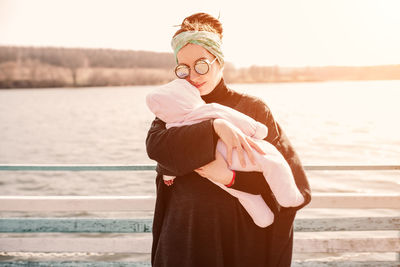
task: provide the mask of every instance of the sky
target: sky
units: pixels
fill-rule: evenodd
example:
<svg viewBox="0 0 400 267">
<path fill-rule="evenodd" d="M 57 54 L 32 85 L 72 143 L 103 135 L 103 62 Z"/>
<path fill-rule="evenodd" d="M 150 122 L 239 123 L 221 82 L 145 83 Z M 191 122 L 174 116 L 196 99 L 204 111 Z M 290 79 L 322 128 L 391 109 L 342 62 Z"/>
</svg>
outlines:
<svg viewBox="0 0 400 267">
<path fill-rule="evenodd" d="M 108 0 L 0 0 L 0 45 L 73 47 L 92 48 L 107 48 L 164 52 L 172 52 L 170 45 L 171 38 L 185 17 L 198 12 L 205 12 L 220 18 L 224 29 L 223 46 L 226 61 L 233 63 L 237 67 L 256 65 L 303 66 L 400 64 L 400 0 L 303 0 L 221 1 L 213 0 L 191 1 L 173 0 L 165 1 Z"/>
</svg>

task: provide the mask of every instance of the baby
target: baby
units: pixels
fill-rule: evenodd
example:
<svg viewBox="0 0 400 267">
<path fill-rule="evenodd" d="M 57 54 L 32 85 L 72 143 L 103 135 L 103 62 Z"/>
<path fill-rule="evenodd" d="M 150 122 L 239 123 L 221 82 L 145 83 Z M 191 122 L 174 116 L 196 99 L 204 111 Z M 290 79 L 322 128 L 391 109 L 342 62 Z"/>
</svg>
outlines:
<svg viewBox="0 0 400 267">
<path fill-rule="evenodd" d="M 246 135 L 251 137 L 266 154 L 264 156 L 253 149 L 251 149 L 257 165 L 252 165 L 246 153 L 245 152 L 246 168 L 240 164 L 236 149 L 232 151 L 232 162 L 231 169 L 239 171 L 257 171 L 262 172 L 276 199 L 281 206 L 286 207 L 295 207 L 300 205 L 304 202 L 304 198 L 299 191 L 295 183 L 294 178 L 289 165 L 279 151 L 271 144 L 263 139 L 267 136 L 268 130 L 266 126 L 256 121 L 250 117 L 234 109 L 215 103 L 206 104 L 202 99 L 197 88 L 184 79 L 176 79 L 171 82 L 157 88 L 147 95 L 146 100 L 149 109 L 159 118 L 166 123 L 166 128 L 176 127 L 194 124 L 212 118 L 220 118 L 228 121 L 240 130 Z M 261 195 L 256 195 L 229 188 L 220 183 L 209 180 L 224 190 L 236 197 L 252 218 L 256 225 L 260 227 L 266 227 L 273 222 L 274 216 L 272 212 L 266 204 Z M 227 153 L 225 144 L 219 139 L 216 147 L 217 151 L 221 153 L 226 160 Z M 168 180 L 176 177 L 170 177 L 164 176 L 164 180 Z"/>
</svg>

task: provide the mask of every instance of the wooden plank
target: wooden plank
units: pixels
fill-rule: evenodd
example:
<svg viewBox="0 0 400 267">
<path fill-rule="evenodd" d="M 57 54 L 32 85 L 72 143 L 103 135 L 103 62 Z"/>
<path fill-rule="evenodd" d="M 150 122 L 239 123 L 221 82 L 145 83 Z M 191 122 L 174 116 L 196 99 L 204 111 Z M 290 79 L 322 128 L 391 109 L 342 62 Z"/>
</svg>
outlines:
<svg viewBox="0 0 400 267">
<path fill-rule="evenodd" d="M 151 171 L 155 170 L 156 165 L 152 164 L 121 165 L 113 165 L 108 164 L 104 165 L 100 164 L 32 164 L 0 164 L 0 171 Z M 347 170 L 354 171 L 369 171 L 396 170 L 400 170 L 400 165 L 304 165 L 304 169 L 308 171 L 321 171 L 325 170 L 336 171 L 343 171 Z"/>
<path fill-rule="evenodd" d="M 291 266 L 296 267 L 339 267 L 337 266 L 344 267 L 399 267 L 399 262 L 397 261 L 308 261 L 300 262 L 297 261 L 293 262 Z"/>
<path fill-rule="evenodd" d="M 386 209 L 400 209 L 400 194 L 368 194 L 346 193 L 313 193 L 311 202 L 305 207 L 312 208 L 338 208 L 361 209 L 383 208 Z"/>
<path fill-rule="evenodd" d="M 294 253 L 333 253 L 356 252 L 396 252 L 400 251 L 400 238 L 380 237 L 372 237 L 370 238 L 329 238 L 331 239 L 320 238 L 310 239 L 312 238 L 296 239 L 294 241 Z"/>
<path fill-rule="evenodd" d="M 294 226 L 294 230 L 298 232 L 310 232 L 333 231 L 364 231 L 387 230 L 393 230 L 395 231 L 400 230 L 400 216 L 394 217 L 388 217 L 352 217 L 330 218 L 311 218 L 295 219 Z"/>
<path fill-rule="evenodd" d="M 0 251 L 7 252 L 92 252 L 105 253 L 109 252 L 118 253 L 150 253 L 151 249 L 152 237 L 150 233 L 145 236 L 137 237 L 114 237 L 110 238 L 104 237 L 95 237 L 91 238 L 83 237 L 72 238 L 64 237 L 51 238 L 47 237 L 27 237 L 23 238 L 19 237 L 6 237 L 0 239 Z M 356 252 L 396 252 L 400 251 L 400 238 L 380 237 L 375 237 L 371 238 L 337 238 L 333 239 L 313 238 L 295 238 L 294 243 L 294 253 L 333 253 Z"/>
<path fill-rule="evenodd" d="M 145 211 L 154 210 L 155 204 L 155 196 L 0 196 L 0 211 Z M 313 193 L 312 202 L 304 208 L 375 208 L 400 209 L 400 194 L 366 194 L 344 193 Z"/>
<path fill-rule="evenodd" d="M 155 204 L 155 197 L 151 196 L 0 196 L 0 211 L 145 211 L 154 210 Z"/>
<path fill-rule="evenodd" d="M 152 219 L 113 219 L 91 218 L 25 218 L 0 218 L 0 232 L 6 233 L 47 232 L 80 233 L 150 233 L 152 230 Z M 395 231 L 400 229 L 400 216 L 396 217 L 353 217 L 331 218 L 317 218 L 305 219 L 299 218 L 295 220 L 294 229 L 297 232 L 310 232 L 333 231 L 363 231 L 386 230 L 393 230 Z"/>
<path fill-rule="evenodd" d="M 308 171 L 361 171 L 373 171 L 392 170 L 400 170 L 400 165 L 304 165 L 304 169 Z"/>
<path fill-rule="evenodd" d="M 144 267 L 151 266 L 151 262 L 116 262 L 106 261 L 108 262 L 100 261 L 34 261 L 8 261 L 4 262 L 0 262 L 0 266 L 17 267 L 45 267 L 49 266 L 56 267 L 113 267 L 117 266 L 122 267 Z M 336 266 L 345 267 L 398 267 L 400 262 L 388 261 L 304 261 L 306 262 L 293 261 L 291 266 L 294 267 L 338 267 Z"/>
<path fill-rule="evenodd" d="M 56 267 L 117 267 L 115 266 L 122 267 L 146 267 L 151 266 L 150 260 L 149 262 L 114 262 L 106 261 L 108 262 L 102 261 L 16 261 L 12 262 L 11 260 L 6 262 L 0 262 L 0 266 L 15 267 L 49 267 L 47 266 Z"/>
<path fill-rule="evenodd" d="M 143 164 L 131 165 L 114 165 L 106 164 L 108 165 L 94 164 L 82 164 L 78 165 L 76 164 L 72 165 L 68 164 L 57 164 L 53 165 L 49 164 L 0 164 L 0 171 L 155 171 L 155 165 L 148 164 L 148 165 Z"/>
<path fill-rule="evenodd" d="M 42 233 L 46 232 L 73 233 L 152 233 L 152 219 L 120 219 L 76 218 L 0 218 L 0 232 L 5 233 L 25 233 L 29 232 Z"/>
<path fill-rule="evenodd" d="M 136 237 L 133 238 L 129 237 L 80 237 L 73 238 L 67 237 L 29 237 L 19 238 L 5 237 L 0 239 L 0 251 L 9 252 L 77 252 L 120 253 L 151 253 L 151 248 L 152 238 L 151 234 L 146 234 L 146 236 Z"/>
</svg>

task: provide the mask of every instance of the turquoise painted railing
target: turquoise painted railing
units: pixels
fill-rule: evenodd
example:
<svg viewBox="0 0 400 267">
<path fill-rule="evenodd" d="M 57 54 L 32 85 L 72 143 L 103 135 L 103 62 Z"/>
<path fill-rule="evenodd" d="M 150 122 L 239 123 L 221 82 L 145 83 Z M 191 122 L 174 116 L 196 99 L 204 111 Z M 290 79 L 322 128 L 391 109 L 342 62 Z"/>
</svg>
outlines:
<svg viewBox="0 0 400 267">
<path fill-rule="evenodd" d="M 0 218 L 0 233 L 6 234 L 39 233 L 93 233 L 139 235 L 131 238 L 111 237 L 81 237 L 77 238 L 63 237 L 5 237 L 0 239 L 0 251 L 6 252 L 84 252 L 149 253 L 151 248 L 151 241 L 152 219 L 146 219 L 60 218 L 28 218 Z M 394 216 L 376 217 L 317 218 L 309 219 L 296 219 L 294 226 L 296 232 L 374 231 L 400 231 L 400 194 L 362 194 L 314 193 L 312 202 L 305 208 L 362 208 L 382 208 L 395 210 Z M 155 202 L 155 197 L 151 196 L 17 196 L 0 196 L 0 212 L 17 211 L 122 211 L 135 211 L 152 210 Z M 359 253 L 368 252 L 400 252 L 400 237 L 376 237 L 348 238 L 338 236 L 334 238 L 295 238 L 294 245 L 294 253 L 332 253 L 355 252 Z M 76 165 L 4 164 L 0 166 L 0 171 L 151 171 L 155 170 L 155 165 Z M 150 266 L 150 262 L 58 261 L 0 261 L 0 266 Z M 400 266 L 400 261 L 297 261 L 293 262 L 293 266 Z M 400 170 L 400 165 L 348 165 L 344 166 L 308 165 L 304 167 L 307 171 L 322 170 L 329 170 L 333 171 L 342 170 L 373 171 Z"/>
<path fill-rule="evenodd" d="M 46 164 L 0 164 L 0 171 L 148 171 L 155 170 L 155 165 L 151 164 L 143 165 L 145 164 L 129 165 L 106 165 L 84 164 L 72 164 L 74 165 L 66 164 L 56 164 L 52 165 Z M 395 170 L 400 170 L 400 165 L 305 165 L 304 168 L 307 171 L 317 171 L 321 170 L 338 171 L 350 170 L 353 171 L 372 171 Z"/>
</svg>

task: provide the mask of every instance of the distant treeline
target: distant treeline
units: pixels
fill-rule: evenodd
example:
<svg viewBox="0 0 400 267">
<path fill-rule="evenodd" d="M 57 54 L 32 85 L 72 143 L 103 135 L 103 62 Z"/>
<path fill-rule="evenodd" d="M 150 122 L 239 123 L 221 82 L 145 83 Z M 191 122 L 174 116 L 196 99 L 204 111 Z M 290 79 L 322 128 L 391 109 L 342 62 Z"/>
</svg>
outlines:
<svg viewBox="0 0 400 267">
<path fill-rule="evenodd" d="M 72 66 L 83 67 L 90 67 L 94 68 L 98 67 L 105 68 L 170 68 L 174 66 L 174 59 L 172 53 L 160 53 L 145 51 L 119 50 L 107 49 L 60 48 L 56 47 L 27 47 L 5 46 L 0 46 L 0 63 L 11 61 L 17 61 L 36 60 L 45 64 L 68 68 Z"/>
<path fill-rule="evenodd" d="M 165 83 L 175 78 L 173 71 L 175 61 L 172 53 L 162 53 L 143 51 L 104 49 L 63 48 L 51 47 L 34 47 L 0 46 L 0 88 L 63 87 L 96 86 L 148 85 Z M 227 62 L 224 71 L 224 78 L 229 83 L 283 82 L 319 81 L 332 80 L 363 80 L 386 79 L 400 79 L 400 65 L 357 67 L 329 66 L 325 67 L 287 68 L 276 66 L 253 66 L 246 68 L 235 68 L 233 64 Z"/>
</svg>

